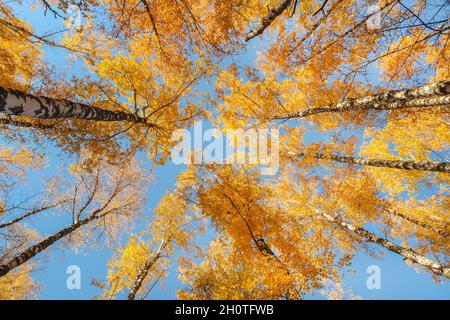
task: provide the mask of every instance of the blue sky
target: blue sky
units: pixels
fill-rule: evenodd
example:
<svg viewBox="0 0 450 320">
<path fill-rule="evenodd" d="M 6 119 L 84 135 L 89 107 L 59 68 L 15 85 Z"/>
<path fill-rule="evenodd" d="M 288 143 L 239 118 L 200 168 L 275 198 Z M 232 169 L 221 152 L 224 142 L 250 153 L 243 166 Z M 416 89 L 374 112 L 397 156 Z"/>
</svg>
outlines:
<svg viewBox="0 0 450 320">
<path fill-rule="evenodd" d="M 432 281 L 430 274 L 421 271 L 417 274 L 413 268 L 408 266 L 403 262 L 401 257 L 383 250 L 386 256 L 382 259 L 376 259 L 361 252 L 354 258 L 351 269 L 344 278 L 343 286 L 346 291 L 364 299 L 450 299 L 450 283 L 437 284 Z M 39 299 L 91 299 L 101 292 L 98 288 L 90 284 L 91 279 L 104 280 L 107 272 L 106 262 L 112 256 L 112 249 L 105 248 L 96 250 L 89 248 L 78 253 L 55 246 L 46 260 L 45 268 L 35 273 L 34 278 L 43 285 Z M 154 170 L 155 181 L 151 186 L 148 193 L 148 208 L 154 208 L 167 190 L 173 187 L 176 175 L 183 170 L 183 166 L 177 166 L 169 163 Z M 56 20 L 48 13 L 45 18 L 42 10 L 32 11 L 29 6 L 30 1 L 25 1 L 22 6 L 15 5 L 17 15 L 34 25 L 37 34 L 62 29 Z M 43 181 L 46 177 L 61 173 L 55 172 L 56 165 L 61 163 L 63 157 L 58 156 L 59 151 L 50 147 L 47 151 L 50 162 L 45 171 L 29 174 L 29 182 L 25 187 L 27 191 L 38 190 Z M 180 288 L 182 284 L 177 280 L 176 263 L 175 259 L 167 279 L 155 287 L 148 299 L 176 299 L 176 290 Z M 65 222 L 63 218 L 48 224 L 48 220 L 39 218 L 28 222 L 30 227 L 34 227 L 44 235 L 49 234 L 63 227 Z M 82 282 L 81 290 L 70 290 L 66 288 L 66 268 L 71 265 L 77 265 L 81 268 Z M 369 290 L 365 284 L 369 275 L 365 272 L 370 265 L 379 265 L 381 272 L 381 289 Z M 59 49 L 44 47 L 47 60 L 59 67 L 64 67 L 66 63 L 65 51 Z M 250 47 L 249 52 L 243 56 L 234 59 L 251 60 L 255 55 L 255 50 Z M 203 241 L 213 235 L 211 230 L 203 237 Z M 70 71 L 76 74 L 81 74 L 81 70 L 76 69 Z M 320 300 L 320 295 L 307 297 Z M 147 218 L 151 215 L 146 209 Z"/>
</svg>

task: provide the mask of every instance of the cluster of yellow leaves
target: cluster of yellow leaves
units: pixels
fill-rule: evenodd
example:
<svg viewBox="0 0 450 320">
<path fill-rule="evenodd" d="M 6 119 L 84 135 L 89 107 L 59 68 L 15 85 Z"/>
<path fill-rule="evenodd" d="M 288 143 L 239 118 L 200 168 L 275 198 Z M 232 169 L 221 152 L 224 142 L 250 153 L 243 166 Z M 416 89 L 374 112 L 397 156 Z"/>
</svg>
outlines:
<svg viewBox="0 0 450 320">
<path fill-rule="evenodd" d="M 410 35 L 408 35 L 400 39 L 395 43 L 392 44 L 392 53 L 382 58 L 378 66 L 384 71 L 384 77 L 388 80 L 408 79 L 420 73 L 420 67 L 418 63 L 422 58 L 428 47 L 426 42 L 417 44 L 417 42 L 423 34 L 423 30 L 419 30 Z"/>
<path fill-rule="evenodd" d="M 171 257 L 177 249 L 184 248 L 186 251 L 193 237 L 195 230 L 193 222 L 193 217 L 186 212 L 186 204 L 182 199 L 172 194 L 166 194 L 161 200 L 147 229 L 141 232 L 140 236 L 131 235 L 129 240 L 124 247 L 116 251 L 115 255 L 108 263 L 108 268 L 107 285 L 101 297 L 111 298 L 115 297 L 120 293 L 126 291 L 127 294 L 132 289 L 139 274 L 147 264 L 151 262 L 155 259 L 146 276 L 137 294 L 144 294 L 152 288 L 152 283 L 166 277 L 168 268 L 171 262 Z"/>
<path fill-rule="evenodd" d="M 2 75 L 0 79 L 0 86 L 16 89 L 25 89 L 29 87 L 36 76 L 39 70 L 42 52 L 38 44 L 32 43 L 27 39 L 18 35 L 13 29 L 9 27 L 11 24 L 24 29 L 30 32 L 32 30 L 30 25 L 14 16 L 12 10 L 6 4 L 2 3 L 0 5 L 0 71 Z"/>
<path fill-rule="evenodd" d="M 26 168 L 36 169 L 42 166 L 43 162 L 43 159 L 37 155 L 34 155 L 29 151 L 25 149 L 21 149 L 16 151 L 12 147 L 0 146 L 0 175 L 14 175 L 19 176 L 23 175 Z"/>
<path fill-rule="evenodd" d="M 148 260 L 153 254 L 149 247 L 145 242 L 141 240 L 135 235 L 131 235 L 129 240 L 125 246 L 121 250 L 116 253 L 117 257 L 110 259 L 108 263 L 109 272 L 107 278 L 109 286 L 107 291 L 103 293 L 104 297 L 109 299 L 113 297 L 125 288 L 131 289 L 140 271 Z M 146 279 L 151 280 L 151 276 Z"/>
<path fill-rule="evenodd" d="M 32 274 L 36 269 L 38 263 L 34 262 L 30 262 L 21 266 L 12 272 L 0 278 L 0 300 L 17 300 L 32 299 L 37 297 L 41 288 L 41 286 L 33 279 Z M 0 262 L 2 264 L 32 243 L 42 238 L 34 231 L 19 225 L 13 225 L 6 229 L 2 229 L 3 244 L 0 248 Z M 0 212 L 0 216 L 2 216 L 4 212 Z M 2 210 L 1 205 L 0 210 Z"/>
<path fill-rule="evenodd" d="M 450 213 L 448 209 L 449 205 L 448 197 L 444 197 L 437 194 L 425 200 L 418 200 L 413 197 L 407 201 L 393 201 L 392 205 L 389 209 L 391 214 L 386 216 L 387 222 L 385 223 L 391 227 L 391 233 L 393 237 L 400 237 L 404 245 L 408 247 L 415 246 L 415 250 L 423 254 L 429 254 L 445 261 L 450 254 L 450 240 L 448 236 L 450 233 Z M 392 212 L 407 213 L 407 217 L 413 219 L 424 226 L 421 226 L 407 221 L 401 217 L 393 215 Z M 442 234 L 447 233 L 446 237 L 440 236 L 438 232 Z M 431 228 L 422 227 L 427 226 Z M 412 243 L 417 242 L 418 244 Z"/>
<path fill-rule="evenodd" d="M 32 264 L 26 264 L 15 271 L 5 276 L 0 278 L 0 300 L 21 300 L 36 298 L 40 290 L 40 286 L 36 284 L 33 280 L 31 276 L 31 272 L 35 266 Z"/>
<path fill-rule="evenodd" d="M 390 114 L 385 125 L 381 127 L 367 127 L 365 134 L 367 139 L 360 149 L 359 154 L 364 157 L 390 160 L 399 159 L 419 161 L 427 161 L 434 158 L 438 161 L 446 161 L 446 155 L 448 151 L 450 138 L 448 127 L 448 121 L 445 116 L 445 106 L 442 111 L 438 109 L 428 112 L 418 112 L 413 110 L 406 112 Z M 433 174 L 411 170 L 409 171 L 390 169 L 365 168 L 366 171 L 370 172 L 384 191 L 396 196 L 405 190 L 411 193 L 418 193 L 425 185 L 432 186 L 442 186 L 449 183 L 447 175 L 439 173 Z M 392 178 L 393 172 L 397 178 Z"/>
<path fill-rule="evenodd" d="M 291 191 L 286 195 L 287 180 L 274 186 L 265 184 L 254 174 L 227 166 L 206 169 L 204 172 L 198 171 L 200 181 L 190 183 L 199 186 L 194 192 L 197 199 L 193 200 L 204 215 L 210 219 L 218 234 L 218 241 L 212 243 L 207 255 L 202 257 L 204 261 L 198 264 L 189 259 L 183 260 L 182 277 L 190 286 L 192 290 L 179 292 L 180 297 L 226 299 L 250 298 L 261 299 L 281 298 L 283 297 L 298 298 L 321 287 L 322 280 L 337 277 L 340 262 L 333 249 L 324 251 L 317 234 L 310 234 L 312 225 L 303 223 L 302 213 L 287 210 L 296 197 Z M 266 253 L 256 244 L 263 239 L 273 253 Z M 204 286 L 209 287 L 210 293 L 202 292 Z M 226 290 L 226 283 L 232 286 L 233 290 Z M 217 277 L 226 273 L 221 280 Z M 184 190 L 185 195 L 193 194 Z"/>
<path fill-rule="evenodd" d="M 436 75 L 433 79 L 436 81 L 444 81 L 450 78 L 450 46 L 447 45 L 449 41 L 449 35 L 445 34 L 431 47 L 427 48 L 425 62 L 430 65 L 435 66 L 435 71 Z"/>
<path fill-rule="evenodd" d="M 220 114 L 215 122 L 231 128 L 242 127 L 251 122 L 262 124 L 275 117 L 282 117 L 316 107 L 323 106 L 340 101 L 350 95 L 364 95 L 368 89 L 356 83 L 350 84 L 339 79 L 335 80 L 323 80 L 331 76 L 333 71 L 322 66 L 313 65 L 298 69 L 296 75 L 282 80 L 278 79 L 276 75 L 269 72 L 265 73 L 265 64 L 261 69 L 249 68 L 241 73 L 234 65 L 219 74 L 216 84 L 217 100 L 216 107 Z M 372 117 L 368 117 L 366 112 L 357 112 L 355 113 L 344 113 L 324 114 L 308 117 L 309 122 L 324 131 L 336 129 L 340 126 L 360 125 L 369 122 Z"/>
<path fill-rule="evenodd" d="M 282 297 L 286 297 L 290 289 L 294 295 L 296 290 L 296 279 L 285 272 L 281 267 L 274 264 L 268 259 L 264 259 L 254 255 L 249 255 L 246 251 L 241 249 L 232 242 L 228 243 L 225 240 L 219 239 L 211 242 L 206 255 L 201 263 L 195 264 L 191 259 L 182 259 L 180 269 L 180 278 L 184 283 L 189 284 L 187 288 L 178 291 L 178 298 L 183 299 L 229 299 L 233 300 L 242 299 L 278 299 Z"/>
<path fill-rule="evenodd" d="M 170 137 L 173 130 L 190 125 L 196 118 L 207 115 L 206 100 L 220 113 L 214 122 L 224 129 L 242 127 L 254 121 L 259 123 L 308 109 L 338 102 L 349 97 L 363 96 L 375 90 L 365 77 L 378 60 L 376 71 L 384 72 L 386 83 L 407 83 L 422 75 L 427 79 L 442 80 L 449 76 L 447 35 L 441 35 L 435 40 L 424 26 L 407 28 L 408 34 L 396 33 L 396 26 L 401 30 L 405 11 L 397 6 L 386 11 L 380 30 L 371 32 L 363 18 L 368 6 L 376 5 L 383 8 L 394 1 L 328 1 L 324 11 L 317 12 L 319 2 L 311 0 L 299 1 L 298 13 L 289 18 L 288 10 L 275 20 L 266 33 L 276 39 L 261 51 L 254 66 L 241 69 L 234 64 L 219 72 L 223 59 L 241 51 L 245 33 L 255 28 L 279 1 L 271 0 L 266 3 L 254 0 L 226 1 L 191 0 L 119 1 L 86 1 L 84 9 L 85 24 L 81 30 L 65 34 L 62 45 L 82 60 L 93 77 L 72 80 L 47 89 L 53 96 L 81 99 L 103 108 L 134 113 L 159 126 L 160 130 L 119 123 L 95 124 L 73 121 L 46 135 L 83 156 L 80 162 L 71 168 L 80 195 L 79 208 L 88 200 L 91 207 L 103 202 L 115 213 L 75 234 L 70 240 L 79 245 L 91 240 L 90 235 L 102 230 L 115 239 L 125 220 L 135 220 L 135 207 L 142 203 L 141 172 L 137 166 L 125 162 L 119 169 L 111 164 L 133 156 L 136 150 L 145 150 L 155 163 L 164 163 L 172 145 Z M 218 235 L 199 262 L 189 259 L 182 260 L 181 279 L 191 287 L 178 293 L 181 298 L 261 299 L 300 297 L 321 288 L 326 280 L 337 281 L 340 271 L 363 244 L 343 230 L 334 228 L 320 216 L 320 210 L 335 214 L 359 228 L 370 222 L 379 224 L 384 232 L 423 253 L 448 258 L 448 244 L 423 224 L 444 231 L 448 231 L 448 179 L 442 174 L 367 167 L 362 169 L 315 157 L 317 153 L 355 155 L 371 158 L 425 160 L 438 156 L 444 160 L 450 138 L 444 109 L 396 111 L 381 115 L 365 111 L 314 115 L 295 128 L 283 125 L 283 160 L 279 181 L 272 182 L 259 179 L 252 166 L 188 168 L 179 178 L 176 192 L 163 198 L 146 232 L 131 238 L 109 262 L 108 285 L 103 297 L 111 298 L 132 287 L 141 269 L 163 247 L 165 255 L 172 255 L 176 248 L 187 248 L 193 235 L 190 210 L 196 208 L 211 221 Z M 0 85 L 25 89 L 35 75 L 40 57 L 39 47 L 17 36 L 5 23 L 0 23 L 0 71 L 5 75 Z M 166 275 L 169 259 L 158 259 L 139 292 L 142 296 L 151 287 L 151 283 Z M 215 79 L 215 97 L 200 101 L 201 86 L 193 86 L 199 78 Z M 29 164 L 31 156 L 0 149 L 0 156 L 13 163 Z M 2 5 L 1 19 L 31 32 L 30 26 L 14 17 L 6 6 Z M 390 207 L 407 215 L 409 220 L 385 211 L 385 201 L 396 203 Z M 96 187 L 100 162 L 102 171 L 100 190 L 90 202 L 89 195 Z M 333 133 L 357 129 L 360 134 L 347 138 Z M 307 130 L 315 130 L 321 141 L 308 141 Z M 73 1 L 54 2 L 64 12 Z M 420 12 L 427 2 L 420 0 L 411 5 Z M 425 189 L 434 194 L 418 200 L 417 195 Z M 423 62 L 430 64 L 434 74 L 423 71 Z M 129 144 L 130 153 L 121 154 L 121 146 Z M 116 191 L 121 195 L 109 201 L 109 196 Z M 416 243 L 407 243 L 412 234 Z M 260 248 L 261 240 L 269 248 Z"/>
</svg>

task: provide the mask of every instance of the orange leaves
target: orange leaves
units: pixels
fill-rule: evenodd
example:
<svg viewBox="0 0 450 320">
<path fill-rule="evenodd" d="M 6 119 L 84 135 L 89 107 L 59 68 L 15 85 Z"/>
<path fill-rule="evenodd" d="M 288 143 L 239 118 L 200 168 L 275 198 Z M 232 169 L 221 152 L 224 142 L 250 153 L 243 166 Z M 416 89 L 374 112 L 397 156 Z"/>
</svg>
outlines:
<svg viewBox="0 0 450 320">
<path fill-rule="evenodd" d="M 10 148 L 2 146 L 0 149 L 0 175 L 23 175 L 26 168 L 37 169 L 43 165 L 43 161 L 42 157 L 38 155 L 34 155 L 29 151 L 25 149 L 14 151 L 13 148 Z"/>
<path fill-rule="evenodd" d="M 255 39 L 245 48 L 244 40 L 250 30 L 254 30 L 280 1 L 232 0 L 220 1 L 195 0 L 110 1 L 85 1 L 83 29 L 64 34 L 61 44 L 88 74 L 56 83 L 61 76 L 41 62 L 40 47 L 29 42 L 31 27 L 14 17 L 4 4 L 0 24 L 0 72 L 4 75 L 0 84 L 24 90 L 42 78 L 45 82 L 39 90 L 56 97 L 90 103 L 96 107 L 132 113 L 159 126 L 157 131 L 140 124 L 107 123 L 72 120 L 46 122 L 52 129 L 36 135 L 35 142 L 49 138 L 66 151 L 82 156 L 70 169 L 75 187 L 69 182 L 58 198 L 74 200 L 64 207 L 76 221 L 103 204 L 108 216 L 73 233 L 70 242 L 78 246 L 92 242 L 98 233 L 105 232 L 110 240 L 115 239 L 126 223 L 135 223 L 144 198 L 146 176 L 135 160 L 138 152 L 145 152 L 154 165 L 166 163 L 172 147 L 171 132 L 205 116 L 224 131 L 230 128 L 275 126 L 280 129 L 283 159 L 279 176 L 263 179 L 255 173 L 255 167 L 210 165 L 189 167 L 178 178 L 175 190 L 162 198 L 144 231 L 129 238 L 129 242 L 117 251 L 109 264 L 108 286 L 104 297 L 116 297 L 122 290 L 131 290 L 142 269 L 163 248 L 165 259 L 178 249 L 186 249 L 188 257 L 182 260 L 181 278 L 190 288 L 178 292 L 181 298 L 235 298 L 256 299 L 297 298 L 321 288 L 325 279 L 340 280 L 339 275 L 357 249 L 364 247 L 359 238 L 324 218 L 323 211 L 359 228 L 369 224 L 422 252 L 447 257 L 449 244 L 435 235 L 433 229 L 448 230 L 448 179 L 447 175 L 367 166 L 362 162 L 333 160 L 332 154 L 384 160 L 446 161 L 450 140 L 446 107 L 400 110 L 383 109 L 376 104 L 390 104 L 391 94 L 384 94 L 385 100 L 368 102 L 373 108 L 355 107 L 355 99 L 376 91 L 383 92 L 402 83 L 410 85 L 448 77 L 448 34 L 418 24 L 411 10 L 429 17 L 435 12 L 425 1 L 415 1 L 408 12 L 395 1 L 330 1 L 319 11 L 320 1 L 299 1 L 296 13 L 291 16 L 289 7 L 267 26 L 262 40 Z M 30 154 L 0 148 L 0 174 L 15 173 L 35 163 Z M 143 298 L 153 282 L 166 276 L 170 259 L 157 260 L 138 292 Z M 194 236 L 211 223 L 217 236 L 210 244 L 207 252 L 195 255 Z M 368 13 L 374 4 L 383 14 L 378 26 Z M 55 8 L 64 13 L 74 1 L 54 1 Z M 19 37 L 4 21 L 17 24 L 28 37 Z M 402 216 L 385 212 L 387 201 L 392 209 L 405 212 Z M 21 281 L 31 287 L 25 274 Z"/>
<path fill-rule="evenodd" d="M 254 255 L 248 255 L 233 242 L 227 242 L 219 239 L 212 242 L 206 255 L 201 263 L 193 265 L 192 261 L 185 260 L 182 264 L 181 269 L 181 280 L 187 284 L 187 288 L 182 290 L 178 291 L 178 298 L 183 299 L 279 299 L 285 297 L 295 298 L 297 290 L 295 277 L 287 274 L 271 260 L 267 259 L 262 259 Z"/>
<path fill-rule="evenodd" d="M 32 80 L 36 77 L 39 66 L 41 63 L 41 51 L 39 45 L 31 43 L 31 38 L 19 36 L 14 27 L 30 32 L 31 28 L 29 24 L 13 16 L 12 11 L 9 7 L 2 3 L 0 6 L 0 71 L 2 75 L 0 82 L 1 86 L 17 89 L 22 89 L 26 88 Z"/>
<path fill-rule="evenodd" d="M 120 251 L 116 249 L 115 257 L 109 260 L 108 265 L 109 271 L 107 277 L 108 285 L 107 289 L 103 294 L 105 299 L 109 299 L 113 298 L 125 288 L 131 289 L 132 286 L 141 268 L 145 266 L 146 261 L 153 254 L 147 244 L 133 235 L 131 235 L 128 243 Z M 152 278 L 150 276 L 148 280 L 149 282 Z"/>
<path fill-rule="evenodd" d="M 381 128 L 367 128 L 366 135 L 368 139 L 363 145 L 360 151 L 359 155 L 376 158 L 393 159 L 399 158 L 423 161 L 435 157 L 440 161 L 445 159 L 445 153 L 449 149 L 448 142 L 450 138 L 448 134 L 448 125 L 445 117 L 444 119 L 438 109 L 433 112 L 411 111 L 405 116 L 399 113 L 393 113 L 389 116 L 387 124 Z M 437 186 L 448 184 L 448 179 L 445 174 L 438 174 L 434 175 L 412 171 L 410 172 L 395 172 L 396 179 L 390 178 L 392 174 L 393 170 L 386 170 L 368 169 L 379 182 L 383 184 L 384 191 L 394 194 L 398 194 L 403 191 L 416 192 L 424 188 L 424 183 Z"/>
<path fill-rule="evenodd" d="M 402 38 L 396 43 L 392 43 L 392 49 L 386 53 L 388 55 L 381 59 L 379 66 L 383 69 L 385 78 L 394 81 L 400 79 L 408 79 L 420 73 L 420 66 L 417 64 L 424 54 L 427 48 L 426 43 L 420 43 L 419 41 L 423 35 L 423 29 L 412 34 Z"/>
<path fill-rule="evenodd" d="M 448 44 L 450 35 L 445 34 L 437 41 L 432 46 L 427 48 L 425 62 L 430 65 L 435 67 L 436 77 L 435 75 L 434 80 L 439 81 L 444 81 L 450 78 L 450 47 Z"/>
<path fill-rule="evenodd" d="M 120 293 L 124 291 L 130 291 L 137 289 L 137 295 L 146 297 L 150 293 L 152 283 L 166 277 L 168 268 L 172 261 L 172 257 L 176 249 L 182 249 L 187 250 L 194 235 L 195 231 L 193 217 L 188 214 L 185 202 L 174 194 L 167 194 L 161 200 L 147 229 L 141 232 L 140 236 L 131 235 L 127 244 L 121 249 L 116 251 L 115 255 L 108 263 L 109 270 L 107 278 L 107 285 L 103 293 L 103 298 L 113 298 Z M 136 287 L 136 281 L 145 271 L 145 275 L 139 288 Z"/>
<path fill-rule="evenodd" d="M 0 278 L 0 300 L 23 300 L 36 298 L 39 292 L 41 286 L 34 281 L 31 276 L 31 272 L 35 266 L 32 264 L 28 264 L 21 267 L 16 271 L 4 277 Z"/>
<path fill-rule="evenodd" d="M 223 169 L 207 170 L 201 177 L 202 185 L 196 193 L 196 206 L 210 219 L 218 234 L 218 239 L 212 243 L 202 263 L 195 265 L 187 259 L 181 271 L 183 281 L 189 284 L 192 289 L 179 292 L 179 297 L 192 298 L 226 298 L 233 299 L 246 297 L 247 299 L 280 298 L 285 297 L 296 298 L 319 287 L 323 278 L 334 278 L 337 274 L 333 266 L 336 255 L 333 250 L 322 252 L 319 239 L 309 233 L 310 223 L 303 224 L 302 209 L 307 217 L 311 214 L 311 208 L 308 204 L 308 193 L 299 194 L 288 179 L 278 183 L 265 182 L 249 172 L 234 170 L 228 167 Z M 264 251 L 257 244 L 262 241 L 268 249 Z M 213 178 L 209 183 L 204 182 L 208 177 Z M 215 274 L 222 275 L 220 280 Z"/>
</svg>

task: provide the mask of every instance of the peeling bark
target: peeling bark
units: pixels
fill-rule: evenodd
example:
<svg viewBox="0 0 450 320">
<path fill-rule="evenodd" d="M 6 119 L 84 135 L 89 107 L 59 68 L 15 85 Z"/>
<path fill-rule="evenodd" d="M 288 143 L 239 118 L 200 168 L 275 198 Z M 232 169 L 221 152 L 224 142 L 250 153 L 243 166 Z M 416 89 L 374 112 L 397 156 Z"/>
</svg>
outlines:
<svg viewBox="0 0 450 320">
<path fill-rule="evenodd" d="M 346 156 L 342 156 L 334 154 L 329 155 L 320 153 L 317 153 L 312 156 L 317 159 L 327 159 L 342 163 L 352 164 L 365 166 L 380 167 L 391 168 L 405 170 L 413 170 L 424 171 L 437 172 L 450 173 L 450 163 L 446 162 L 419 161 L 405 160 L 395 160 L 373 159 L 366 159 L 354 157 Z M 303 158 L 306 154 L 305 153 L 301 153 L 296 155 Z"/>
<path fill-rule="evenodd" d="M 422 266 L 426 269 L 430 270 L 437 275 L 445 277 L 450 279 L 450 266 L 445 266 L 437 262 L 436 262 L 421 254 L 416 252 L 409 248 L 405 248 L 395 244 L 388 240 L 377 236 L 374 234 L 362 228 L 358 228 L 350 224 L 344 222 L 337 217 L 322 212 L 321 215 L 328 220 L 341 227 L 353 234 L 363 238 L 367 241 L 377 244 L 412 261 L 413 262 Z"/>
<path fill-rule="evenodd" d="M 146 124 L 149 126 L 156 127 L 156 125 L 148 123 L 146 119 L 130 113 L 119 111 L 107 110 L 85 104 L 72 102 L 65 100 L 34 96 L 20 91 L 0 87 L 0 113 L 11 115 L 29 116 L 34 118 L 47 119 L 70 118 L 77 119 L 99 121 L 122 121 Z"/>
<path fill-rule="evenodd" d="M 133 286 L 128 296 L 128 300 L 134 300 L 144 281 L 151 269 L 161 257 L 162 254 L 168 244 L 170 240 L 165 240 L 161 245 L 154 256 L 154 257 L 149 260 L 139 272 L 138 275 L 133 284 Z"/>
<path fill-rule="evenodd" d="M 80 221 L 64 229 L 45 239 L 39 243 L 30 247 L 23 251 L 8 262 L 4 265 L 0 265 L 0 277 L 4 276 L 12 270 L 28 261 L 29 260 L 59 240 L 72 233 L 81 227 L 101 217 L 101 216 L 93 214 L 89 218 Z"/>
<path fill-rule="evenodd" d="M 282 120 L 300 118 L 322 113 L 328 113 L 361 110 L 395 110 L 409 108 L 425 108 L 446 105 L 450 105 L 450 81 L 447 81 L 439 83 L 431 84 L 420 87 L 398 90 L 387 91 L 379 94 L 371 95 L 355 99 L 347 99 L 341 102 L 335 104 L 331 104 L 319 107 L 306 109 L 295 113 L 273 117 L 272 120 Z"/>
</svg>

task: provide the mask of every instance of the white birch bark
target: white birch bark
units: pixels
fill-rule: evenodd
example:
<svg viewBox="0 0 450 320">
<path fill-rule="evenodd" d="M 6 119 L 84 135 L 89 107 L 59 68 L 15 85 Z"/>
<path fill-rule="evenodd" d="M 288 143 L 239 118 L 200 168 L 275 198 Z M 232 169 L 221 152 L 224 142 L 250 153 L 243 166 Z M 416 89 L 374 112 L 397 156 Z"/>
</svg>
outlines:
<svg viewBox="0 0 450 320">
<path fill-rule="evenodd" d="M 0 87 L 0 112 L 9 115 L 16 115 L 25 116 L 42 119 L 71 118 L 78 119 L 100 121 L 122 121 L 140 123 L 150 125 L 146 119 L 131 113 L 120 111 L 107 110 L 92 106 L 60 99 L 54 99 L 46 97 L 40 97 L 32 95 L 19 91 Z"/>
</svg>

